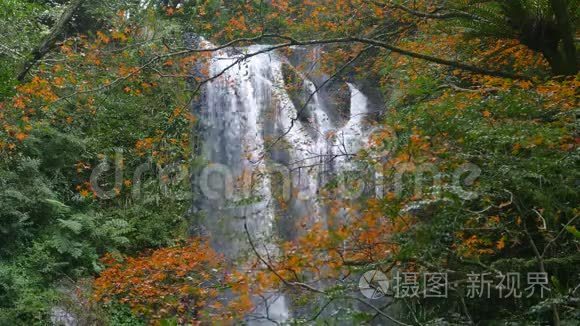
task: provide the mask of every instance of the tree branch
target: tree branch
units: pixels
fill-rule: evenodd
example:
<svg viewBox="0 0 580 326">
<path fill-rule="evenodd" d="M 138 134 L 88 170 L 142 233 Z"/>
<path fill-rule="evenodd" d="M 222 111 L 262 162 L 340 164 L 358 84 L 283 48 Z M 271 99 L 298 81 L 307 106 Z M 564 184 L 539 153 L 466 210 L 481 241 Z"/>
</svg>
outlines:
<svg viewBox="0 0 580 326">
<path fill-rule="evenodd" d="M 386 6 L 404 11 L 410 14 L 418 17 L 436 19 L 449 19 L 458 18 L 475 19 L 479 19 L 479 17 L 465 12 L 458 11 L 454 11 L 443 13 L 437 13 L 433 12 L 433 13 L 424 12 L 412 9 L 407 7 L 400 4 L 390 4 Z"/>
<path fill-rule="evenodd" d="M 350 43 L 358 43 L 370 45 L 389 50 L 396 53 L 407 56 L 424 60 L 446 66 L 448 66 L 478 74 L 504 78 L 524 80 L 531 80 L 531 77 L 507 72 L 490 70 L 488 69 L 462 63 L 458 61 L 444 59 L 420 53 L 415 52 L 398 47 L 386 42 L 380 41 L 375 39 L 360 37 L 350 37 L 313 40 L 299 40 L 289 36 L 274 34 L 264 34 L 263 38 L 278 38 L 287 40 L 290 45 L 288 46 L 299 45 L 303 46 L 314 45 Z"/>
<path fill-rule="evenodd" d="M 499 71 L 495 71 L 462 63 L 457 61 L 449 60 L 414 52 L 397 47 L 385 42 L 373 39 L 358 37 L 351 37 L 314 40 L 298 40 L 288 36 L 273 34 L 265 34 L 250 38 L 243 38 L 237 39 L 217 47 L 209 48 L 184 49 L 179 51 L 157 55 L 129 74 L 120 77 L 108 84 L 92 89 L 74 92 L 49 103 L 50 105 L 72 96 L 104 90 L 113 86 L 119 82 L 127 79 L 139 73 L 148 67 L 162 59 L 196 53 L 213 52 L 243 43 L 250 43 L 259 41 L 269 38 L 276 38 L 289 41 L 288 42 L 273 45 L 257 52 L 246 54 L 218 74 L 207 79 L 200 83 L 196 89 L 197 92 L 202 85 L 222 75 L 226 70 L 242 61 L 259 54 L 269 52 L 278 49 L 297 45 L 301 46 L 333 44 L 359 43 L 386 49 L 399 54 L 467 71 L 479 74 L 512 79 L 527 80 L 531 80 L 531 77 Z"/>
<path fill-rule="evenodd" d="M 371 47 L 367 47 L 362 50 L 354 57 L 348 61 L 323 82 L 320 85 L 316 86 L 313 92 L 311 92 L 309 96 L 301 107 L 297 109 L 296 116 L 292 118 L 291 117 L 290 126 L 270 144 L 268 146 L 264 152 L 265 153 L 271 149 L 284 137 L 291 131 L 295 123 L 299 118 L 302 113 L 308 106 L 310 102 L 319 91 L 326 86 L 329 82 L 333 80 L 339 75 L 348 67 L 353 63 L 366 51 Z M 293 42 L 290 37 L 290 42 Z M 263 157 L 259 158 L 262 159 Z"/>
<path fill-rule="evenodd" d="M 565 232 L 567 227 L 572 224 L 577 217 L 580 216 L 580 215 L 576 215 L 565 224 L 555 238 L 548 242 L 544 248 L 544 249 L 541 255 L 543 257 L 542 258 L 546 256 L 547 251 L 551 245 L 555 243 L 561 235 Z"/>
<path fill-rule="evenodd" d="M 330 294 L 323 290 L 314 287 L 305 283 L 299 282 L 292 282 L 287 280 L 276 271 L 260 254 L 256 248 L 248 229 L 246 220 L 244 223 L 244 229 L 248 240 L 252 250 L 257 257 L 267 268 L 271 272 L 285 285 L 291 287 L 299 287 L 315 293 L 322 294 L 334 298 Z M 382 316 L 388 319 L 398 325 L 405 326 L 412 326 L 402 322 L 385 313 L 381 309 L 366 301 L 358 297 L 349 295 L 345 295 L 338 298 L 342 299 L 355 300 L 367 306 L 372 309 L 377 313 Z"/>
<path fill-rule="evenodd" d="M 85 0 L 73 0 L 65 9 L 57 22 L 51 29 L 49 33 L 40 44 L 39 46 L 32 51 L 31 55 L 32 55 L 31 59 L 25 62 L 17 78 L 21 82 L 22 82 L 31 68 L 50 51 L 55 44 L 57 40 L 64 31 L 67 25 L 72 18 L 74 13 L 82 4 Z"/>
</svg>

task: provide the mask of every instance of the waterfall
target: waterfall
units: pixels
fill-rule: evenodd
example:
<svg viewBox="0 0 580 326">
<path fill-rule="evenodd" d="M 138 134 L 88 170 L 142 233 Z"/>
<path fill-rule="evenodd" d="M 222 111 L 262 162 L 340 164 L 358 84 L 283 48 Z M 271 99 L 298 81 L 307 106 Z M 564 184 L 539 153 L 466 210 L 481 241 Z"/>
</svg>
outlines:
<svg viewBox="0 0 580 326">
<path fill-rule="evenodd" d="M 270 85 L 261 67 L 267 64 L 268 56 L 263 56 L 228 67 L 237 61 L 238 56 L 230 56 L 226 51 L 218 51 L 211 60 L 209 74 L 213 76 L 222 73 L 221 77 L 210 82 L 206 88 L 206 102 L 201 119 L 204 124 L 204 137 L 203 156 L 213 165 L 205 186 L 212 189 L 210 198 L 204 202 L 204 209 L 208 214 L 208 220 L 205 224 L 218 248 L 228 254 L 234 255 L 245 238 L 239 239 L 239 230 L 243 230 L 243 217 L 247 220 L 250 230 L 267 238 L 272 228 L 273 216 L 270 194 L 270 180 L 266 177 L 255 177 L 258 172 L 265 171 L 265 161 L 260 159 L 264 151 L 264 142 L 260 117 L 262 110 L 269 100 Z M 239 205 L 249 197 L 256 197 L 256 202 L 251 205 Z M 231 221 L 232 217 L 237 218 L 236 223 Z"/>
<path fill-rule="evenodd" d="M 257 45 L 245 48 L 215 51 L 209 63 L 209 76 L 219 76 L 206 85 L 200 111 L 203 137 L 203 156 L 209 163 L 204 178 L 200 178 L 201 188 L 207 190 L 200 208 L 205 214 L 205 220 L 199 223 L 210 237 L 212 245 L 231 259 L 250 252 L 243 226 L 245 221 L 259 250 L 266 254 L 275 255 L 276 250 L 270 245 L 272 237 L 276 237 L 276 205 L 272 192 L 272 178 L 266 171 L 273 162 L 267 155 L 269 141 L 278 137 L 285 146 L 276 150 L 284 154 L 278 163 L 286 163 L 292 173 L 290 179 L 293 189 L 291 210 L 293 219 L 310 216 L 317 220 L 324 219 L 321 205 L 316 199 L 320 183 L 320 163 L 329 156 L 346 150 L 350 154 L 361 146 L 359 139 L 363 136 L 363 123 L 368 104 L 366 97 L 352 84 L 347 84 L 351 95 L 351 118 L 343 127 L 334 126 L 328 117 L 325 106 L 317 94 L 313 95 L 307 109 L 313 114 L 308 122 L 298 119 L 299 109 L 293 103 L 285 88 L 282 65 L 288 61 L 282 55 L 273 52 L 256 55 L 236 63 L 245 54 L 261 50 L 265 47 Z M 277 295 L 256 313 L 263 314 L 268 311 L 270 320 L 283 321 L 290 317 L 287 297 Z M 305 89 L 313 94 L 317 88 L 312 82 L 304 78 Z M 346 157 L 342 157 L 338 162 L 347 163 Z M 262 324 L 251 319 L 250 324 Z M 338 136 L 330 137 L 331 133 Z"/>
</svg>

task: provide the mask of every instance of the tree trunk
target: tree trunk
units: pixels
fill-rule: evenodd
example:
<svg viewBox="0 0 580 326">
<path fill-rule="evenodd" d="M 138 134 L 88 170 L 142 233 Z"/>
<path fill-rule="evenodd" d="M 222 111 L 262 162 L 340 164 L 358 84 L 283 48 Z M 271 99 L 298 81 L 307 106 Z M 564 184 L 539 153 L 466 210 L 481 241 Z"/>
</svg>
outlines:
<svg viewBox="0 0 580 326">
<path fill-rule="evenodd" d="M 558 47 L 547 47 L 540 49 L 542 54 L 549 64 L 553 75 L 573 75 L 575 74 L 563 54 Z"/>
<path fill-rule="evenodd" d="M 554 74 L 561 75 L 575 75 L 578 71 L 578 61 L 574 39 L 574 33 L 568 11 L 567 0 L 549 0 L 554 13 L 561 39 L 561 44 L 559 44 L 557 49 L 558 55 L 553 57 L 555 61 L 550 63 Z"/>
<path fill-rule="evenodd" d="M 84 0 L 72 0 L 68 6 L 65 9 L 59 19 L 51 29 L 49 33 L 42 41 L 38 47 L 31 52 L 31 58 L 25 62 L 17 78 L 21 82 L 24 80 L 29 70 L 50 51 L 58 39 L 65 29 L 68 23 L 72 18 L 75 11 L 80 7 Z"/>
</svg>

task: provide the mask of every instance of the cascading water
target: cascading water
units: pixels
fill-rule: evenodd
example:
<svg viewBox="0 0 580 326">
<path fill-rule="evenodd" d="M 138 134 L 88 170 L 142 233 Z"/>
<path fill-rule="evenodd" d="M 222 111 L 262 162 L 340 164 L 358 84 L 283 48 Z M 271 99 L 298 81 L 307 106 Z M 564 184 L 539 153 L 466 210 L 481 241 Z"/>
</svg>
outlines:
<svg viewBox="0 0 580 326">
<path fill-rule="evenodd" d="M 202 191 L 206 196 L 199 207 L 205 214 L 205 220 L 200 223 L 216 249 L 233 259 L 248 253 L 249 246 L 244 228 L 246 222 L 252 238 L 259 244 L 258 250 L 275 255 L 275 249 L 268 245 L 271 238 L 276 236 L 275 201 L 273 200 L 271 175 L 263 172 L 276 160 L 267 154 L 268 143 L 277 138 L 286 146 L 278 150 L 283 158 L 276 163 L 285 163 L 291 172 L 292 192 L 291 219 L 297 220 L 307 215 L 318 221 L 324 217 L 316 196 L 320 186 L 319 165 L 327 156 L 344 152 L 353 154 L 360 146 L 359 140 L 363 135 L 363 119 L 367 109 L 367 99 L 353 84 L 347 84 L 351 94 L 351 118 L 341 129 L 333 125 L 320 98 L 315 94 L 307 105 L 312 117 L 306 122 L 298 118 L 300 108 L 295 107 L 284 85 L 283 65 L 286 61 L 281 55 L 272 52 L 256 55 L 237 63 L 243 54 L 263 50 L 264 46 L 252 46 L 232 52 L 218 51 L 212 57 L 209 69 L 209 76 L 219 76 L 206 85 L 204 101 L 201 105 L 201 121 L 203 125 L 203 154 L 210 164 L 200 178 Z M 286 297 L 278 296 L 266 303 L 267 307 L 257 312 L 263 314 L 267 311 L 269 320 L 285 321 L 290 315 Z M 312 82 L 304 79 L 305 90 L 312 93 L 317 89 Z M 330 133 L 338 136 L 330 138 Z"/>
<path fill-rule="evenodd" d="M 268 100 L 269 86 L 263 79 L 258 78 L 255 69 L 259 67 L 255 61 L 244 62 L 227 69 L 238 58 L 229 56 L 226 52 L 220 51 L 213 57 L 210 67 L 210 75 L 216 75 L 224 71 L 223 75 L 209 83 L 206 89 L 206 109 L 202 113 L 202 120 L 205 125 L 204 145 L 203 154 L 212 165 L 206 177 L 208 200 L 204 201 L 204 209 L 208 214 L 209 222 L 204 225 L 211 233 L 214 244 L 225 253 L 235 255 L 240 244 L 239 233 L 245 217 L 251 229 L 260 234 L 267 235 L 272 228 L 273 214 L 270 203 L 270 186 L 268 178 L 251 179 L 251 172 L 265 169 L 264 161 L 258 159 L 265 149 L 259 119 L 261 110 Z M 247 196 L 254 196 L 260 200 L 252 205 L 238 205 Z M 232 223 L 231 217 L 238 218 L 237 223 Z"/>
</svg>

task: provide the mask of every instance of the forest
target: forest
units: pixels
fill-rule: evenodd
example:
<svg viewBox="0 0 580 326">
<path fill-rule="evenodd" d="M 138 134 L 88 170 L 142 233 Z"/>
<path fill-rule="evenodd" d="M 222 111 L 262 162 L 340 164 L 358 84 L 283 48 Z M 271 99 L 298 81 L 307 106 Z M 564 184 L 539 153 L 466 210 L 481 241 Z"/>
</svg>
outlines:
<svg viewBox="0 0 580 326">
<path fill-rule="evenodd" d="M 500 325 L 580 325 L 580 0 L 0 0 L 0 325 Z"/>
</svg>

